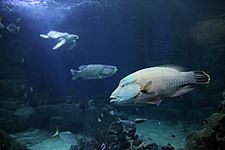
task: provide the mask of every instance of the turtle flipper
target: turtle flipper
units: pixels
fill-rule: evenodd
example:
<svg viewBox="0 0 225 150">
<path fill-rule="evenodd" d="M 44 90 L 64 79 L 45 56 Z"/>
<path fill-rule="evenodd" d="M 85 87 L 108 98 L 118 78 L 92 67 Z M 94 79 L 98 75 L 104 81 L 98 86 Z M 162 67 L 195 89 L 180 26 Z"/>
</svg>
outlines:
<svg viewBox="0 0 225 150">
<path fill-rule="evenodd" d="M 66 40 L 65 39 L 61 39 L 63 40 L 59 40 L 61 41 L 53 47 L 53 50 L 57 49 L 66 43 Z"/>
<path fill-rule="evenodd" d="M 48 39 L 50 37 L 48 35 L 40 34 L 40 37 Z"/>
<path fill-rule="evenodd" d="M 72 44 L 68 49 L 68 50 L 72 50 L 76 45 L 76 40 L 74 40 Z"/>
</svg>

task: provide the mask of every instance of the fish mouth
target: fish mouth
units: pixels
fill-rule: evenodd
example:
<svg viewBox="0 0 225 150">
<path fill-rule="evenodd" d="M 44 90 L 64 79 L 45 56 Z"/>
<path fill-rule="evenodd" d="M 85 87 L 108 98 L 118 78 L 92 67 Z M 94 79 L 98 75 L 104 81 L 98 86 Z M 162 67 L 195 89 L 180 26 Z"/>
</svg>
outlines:
<svg viewBox="0 0 225 150">
<path fill-rule="evenodd" d="M 110 103 L 116 103 L 120 101 L 121 99 L 118 97 L 114 96 L 110 96 L 110 100 L 111 98 Z"/>
</svg>

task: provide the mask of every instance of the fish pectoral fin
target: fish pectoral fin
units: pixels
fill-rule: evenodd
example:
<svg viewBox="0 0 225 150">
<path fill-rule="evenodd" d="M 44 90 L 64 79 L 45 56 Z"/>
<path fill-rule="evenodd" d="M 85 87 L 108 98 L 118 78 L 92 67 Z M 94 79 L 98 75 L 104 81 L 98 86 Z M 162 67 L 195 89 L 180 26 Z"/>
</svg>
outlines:
<svg viewBox="0 0 225 150">
<path fill-rule="evenodd" d="M 145 85 L 143 86 L 145 87 L 141 87 L 141 92 L 142 92 L 146 94 L 150 93 L 150 92 L 152 88 L 152 81 L 150 81 Z"/>
<path fill-rule="evenodd" d="M 183 87 L 182 87 L 175 92 L 171 97 L 175 97 L 180 96 L 193 90 L 195 87 L 191 85 L 187 85 Z"/>
<path fill-rule="evenodd" d="M 161 104 L 162 100 L 160 98 L 154 98 L 156 99 L 151 99 L 145 103 L 149 104 L 156 104 L 157 106 Z"/>
<path fill-rule="evenodd" d="M 53 47 L 53 50 L 57 49 L 66 43 L 66 40 L 64 39 L 63 38 L 60 42 Z"/>
</svg>

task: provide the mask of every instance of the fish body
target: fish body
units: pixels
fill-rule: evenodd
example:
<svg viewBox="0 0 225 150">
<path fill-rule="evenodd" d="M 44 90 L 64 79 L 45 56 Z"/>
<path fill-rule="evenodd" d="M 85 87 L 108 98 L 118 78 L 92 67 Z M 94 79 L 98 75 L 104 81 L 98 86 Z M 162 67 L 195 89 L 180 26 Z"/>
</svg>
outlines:
<svg viewBox="0 0 225 150">
<path fill-rule="evenodd" d="M 126 127 L 130 128 L 134 128 L 136 126 L 134 122 L 129 120 L 122 120 L 119 118 L 120 119 L 116 122 L 119 124 L 121 124 L 125 126 Z"/>
<path fill-rule="evenodd" d="M 124 106 L 138 105 L 151 104 L 155 104 L 159 105 L 161 102 L 161 98 L 166 97 L 173 97 L 180 96 L 191 91 L 198 85 L 205 84 L 209 83 L 210 79 L 209 75 L 202 71 L 183 71 L 178 67 L 172 66 L 174 67 L 166 66 L 160 66 L 158 67 L 153 67 L 140 70 L 133 73 L 127 76 L 120 81 L 119 85 L 113 93 L 112 93 L 110 97 L 112 100 L 110 101 L 112 104 Z"/>
<path fill-rule="evenodd" d="M 139 124 L 144 122 L 148 119 L 146 118 L 137 118 L 133 121 L 138 124 Z"/>
<path fill-rule="evenodd" d="M 102 79 L 110 77 L 116 73 L 118 69 L 117 68 L 117 67 L 109 65 L 95 64 L 91 64 L 87 65 L 81 65 L 79 68 L 79 70 L 74 70 L 72 69 L 70 70 L 72 75 L 72 79 L 74 80 L 78 78 L 81 78 L 86 80 L 91 79 Z"/>
<path fill-rule="evenodd" d="M 20 31 L 20 27 L 14 24 L 15 23 L 10 23 L 12 24 L 7 25 L 6 29 L 11 33 L 15 33 Z"/>
<path fill-rule="evenodd" d="M 55 50 L 59 48 L 65 44 L 71 44 L 70 47 L 66 48 L 69 50 L 73 49 L 75 47 L 76 43 L 76 42 L 79 38 L 78 35 L 66 33 L 66 32 L 50 31 L 46 34 L 48 35 L 42 34 L 40 34 L 40 37 L 47 39 L 51 38 L 54 39 L 58 39 L 59 42 L 53 47 L 53 50 Z"/>
</svg>

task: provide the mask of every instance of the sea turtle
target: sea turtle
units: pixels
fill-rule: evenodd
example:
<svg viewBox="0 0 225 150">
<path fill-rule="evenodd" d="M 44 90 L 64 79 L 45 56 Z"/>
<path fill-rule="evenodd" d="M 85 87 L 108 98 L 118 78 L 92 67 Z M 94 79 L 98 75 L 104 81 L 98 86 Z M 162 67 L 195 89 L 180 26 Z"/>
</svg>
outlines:
<svg viewBox="0 0 225 150">
<path fill-rule="evenodd" d="M 60 40 L 58 41 L 60 42 L 56 44 L 53 48 L 53 50 L 57 49 L 63 45 L 67 43 L 70 44 L 70 43 L 72 44 L 68 49 L 70 50 L 74 48 L 76 44 L 76 40 L 79 38 L 78 35 L 66 33 L 66 32 L 50 31 L 47 35 L 41 34 L 39 35 L 43 38 L 47 38 L 45 39 L 51 38 Z"/>
</svg>

